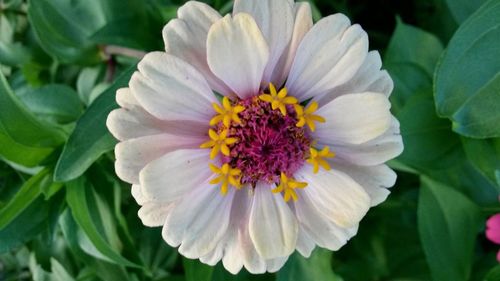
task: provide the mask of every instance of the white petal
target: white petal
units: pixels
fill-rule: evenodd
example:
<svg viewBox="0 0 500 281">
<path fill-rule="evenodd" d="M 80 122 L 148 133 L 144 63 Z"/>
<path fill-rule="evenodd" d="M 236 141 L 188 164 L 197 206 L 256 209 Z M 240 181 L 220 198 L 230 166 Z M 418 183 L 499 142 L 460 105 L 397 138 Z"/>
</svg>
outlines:
<svg viewBox="0 0 500 281">
<path fill-rule="evenodd" d="M 138 215 L 144 225 L 150 227 L 156 227 L 164 225 L 167 217 L 172 209 L 172 204 L 158 203 L 148 202 L 141 207 L 138 212 Z"/>
<path fill-rule="evenodd" d="M 254 20 L 250 15 L 243 13 L 239 13 L 232 18 L 228 15 L 222 19 L 213 24 L 209 32 L 207 42 L 208 64 L 215 75 L 223 81 L 241 98 L 249 97 L 258 94 L 264 70 L 268 61 L 269 55 L 269 49 L 262 34 Z"/>
<path fill-rule="evenodd" d="M 119 106 L 123 108 L 130 109 L 132 109 L 138 106 L 140 106 L 138 102 L 135 98 L 131 92 L 130 88 L 121 88 L 117 90 L 116 95 L 116 100 Z"/>
<path fill-rule="evenodd" d="M 349 228 L 358 224 L 360 220 L 364 217 L 370 206 L 370 198 L 364 189 L 350 177 L 344 173 L 333 169 L 329 171 L 320 169 L 318 173 L 313 174 L 311 165 L 306 165 L 295 174 L 295 178 L 299 181 L 308 183 L 308 186 L 302 192 L 308 194 L 310 200 L 307 204 L 313 204 L 317 211 L 323 214 L 324 217 L 329 218 L 339 226 L 345 228 Z M 297 208 L 301 204 L 305 204 L 307 199 L 297 204 Z"/>
<path fill-rule="evenodd" d="M 205 149 L 187 149 L 185 150 L 177 150 L 169 153 L 151 162 L 142 169 L 140 173 L 140 182 L 145 197 L 153 201 L 168 202 L 172 202 L 203 184 L 212 174 L 208 166 L 209 160 L 209 150 Z"/>
<path fill-rule="evenodd" d="M 299 253 L 306 258 L 310 257 L 310 256 L 312 252 L 315 248 L 315 244 L 312 238 L 308 235 L 304 229 L 303 225 L 302 225 L 299 220 L 299 228 L 297 244 L 296 248 Z"/>
<path fill-rule="evenodd" d="M 222 259 L 222 263 L 225 269 L 231 273 L 235 275 L 243 268 L 243 264 L 242 255 L 240 248 L 241 248 L 237 236 L 237 232 L 235 232 L 225 238 L 227 241 L 224 250 L 224 255 Z M 236 204 L 235 202 L 233 206 Z"/>
<path fill-rule="evenodd" d="M 175 247 L 180 245 L 179 252 L 188 258 L 198 258 L 211 252 L 226 232 L 229 222 L 231 208 L 235 191 L 231 188 L 226 195 L 222 196 L 216 186 L 207 183 L 198 187 L 176 204 L 168 217 L 163 230 L 163 237 L 170 245 Z"/>
<path fill-rule="evenodd" d="M 141 186 L 137 184 L 133 184 L 131 189 L 131 193 L 134 199 L 136 200 L 137 204 L 142 206 L 143 205 L 147 202 L 148 202 L 147 198 L 143 194 Z"/>
<path fill-rule="evenodd" d="M 298 48 L 295 59 L 292 65 L 286 85 L 292 95 L 296 97 L 300 100 L 304 100 L 313 97 L 348 81 L 352 78 L 362 64 L 368 52 L 368 39 L 367 35 L 359 25 L 350 26 L 350 22 L 348 18 L 341 14 L 337 14 L 322 19 L 312 27 L 312 29 L 306 34 Z"/>
<path fill-rule="evenodd" d="M 342 95 L 354 93 L 371 92 L 381 93 L 389 97 L 393 89 L 393 82 L 386 70 L 380 70 L 382 63 L 380 55 L 377 51 L 370 51 L 362 65 L 352 79 L 351 79 L 346 83 L 328 91 L 327 93 L 316 99 L 321 106 L 329 102 L 335 98 Z"/>
<path fill-rule="evenodd" d="M 402 153 L 403 149 L 403 143 L 402 138 L 399 132 L 399 123 L 393 116 L 391 126 L 391 127 L 382 135 L 368 142 L 357 145 L 335 145 L 331 148 L 336 154 L 335 161 L 338 160 L 356 165 L 367 166 L 372 166 L 382 164 L 396 157 Z M 317 143 L 321 145 L 326 144 L 321 141 Z"/>
<path fill-rule="evenodd" d="M 219 93 L 226 95 L 230 94 L 229 88 L 219 79 L 213 74 L 208 65 L 207 60 L 207 55 L 206 44 L 208 32 L 213 23 L 221 18 L 220 14 L 208 5 L 204 3 L 195 1 L 189 1 L 178 9 L 178 18 L 170 21 L 163 29 L 163 36 L 165 44 L 165 48 L 166 52 L 182 59 L 190 64 L 203 74 L 211 88 Z"/>
<path fill-rule="evenodd" d="M 256 249 L 260 256 L 266 259 L 276 258 L 290 255 L 295 249 L 297 238 L 298 227 L 297 222 L 292 212 L 289 207 L 285 202 L 281 194 L 272 194 L 270 186 L 262 184 L 256 186 L 250 217 L 249 228 L 250 236 L 254 244 Z"/>
<path fill-rule="evenodd" d="M 211 104 L 218 101 L 203 76 L 192 66 L 178 58 L 168 54 L 160 52 L 154 52 L 146 55 L 138 66 L 139 72 L 134 73 L 130 82 L 130 87 L 134 96 L 145 109 L 156 117 L 162 120 L 187 120 L 205 122 L 211 118 L 214 114 Z"/>
<path fill-rule="evenodd" d="M 294 26 L 292 37 L 290 42 L 287 48 L 283 53 L 272 75 L 271 81 L 277 86 L 279 87 L 283 84 L 287 77 L 290 71 L 291 66 L 295 57 L 297 49 L 302 40 L 305 35 L 311 28 L 313 26 L 312 13 L 310 5 L 308 2 L 298 2 L 300 3 L 295 3 L 294 10 L 295 15 Z"/>
<path fill-rule="evenodd" d="M 390 127 L 391 123 L 390 103 L 384 94 L 368 93 L 362 93 L 360 94 L 351 94 L 341 96 L 320 108 L 316 113 L 326 119 L 326 123 L 319 123 L 316 130 L 313 134 L 314 139 L 317 139 L 319 142 L 333 146 L 337 144 L 360 144 L 370 141 L 383 134 Z"/>
<path fill-rule="evenodd" d="M 121 141 L 148 136 L 167 133 L 185 136 L 191 136 L 196 137 L 206 135 L 208 128 L 207 122 L 185 121 L 180 122 L 176 121 L 166 121 L 160 120 L 154 117 L 139 106 L 135 106 L 131 108 L 120 108 L 112 111 L 108 116 L 106 125 L 115 138 Z"/>
<path fill-rule="evenodd" d="M 150 162 L 161 157 L 167 153 L 178 149 L 199 148 L 199 145 L 205 140 L 202 136 L 194 137 L 190 137 L 168 134 L 161 134 L 157 135 L 147 136 L 121 142 L 115 146 L 115 157 L 116 155 L 115 169 L 118 176 L 123 180 L 127 182 L 136 184 L 139 183 L 139 172 Z"/>
<path fill-rule="evenodd" d="M 335 251 L 341 248 L 354 234 L 350 229 L 341 227 L 335 223 L 333 216 L 329 217 L 323 213 L 321 211 L 316 205 L 319 202 L 315 202 L 316 196 L 311 194 L 305 190 L 298 191 L 299 200 L 295 204 L 295 209 L 297 217 L 305 236 L 311 240 L 306 242 L 309 243 L 313 242 L 319 246 L 331 250 Z M 311 249 L 309 244 L 307 250 Z M 306 189 L 310 189 L 309 185 Z M 336 196 L 331 194 L 328 196 Z"/>
<path fill-rule="evenodd" d="M 239 0 L 235 0 L 233 11 L 233 14 L 244 13 L 250 14 L 254 18 L 264 37 L 269 47 L 269 60 L 265 69 L 264 74 L 262 79 L 264 84 L 271 82 L 271 78 L 275 71 L 278 61 L 287 47 L 292 37 L 293 27 L 293 12 L 291 3 L 287 0 L 263 0 L 257 1 Z"/>
<path fill-rule="evenodd" d="M 282 257 L 271 259 L 266 261 L 266 264 L 267 272 L 274 273 L 280 270 L 286 262 L 288 260 L 289 256 L 284 256 L 286 257 Z"/>
<path fill-rule="evenodd" d="M 371 199 L 371 206 L 377 205 L 383 202 L 391 192 L 387 189 L 395 184 L 397 176 L 395 172 L 386 165 L 368 166 L 357 166 L 336 162 L 332 162 L 331 165 L 337 170 L 339 170 L 347 174 L 363 187 L 370 197 Z"/>
</svg>

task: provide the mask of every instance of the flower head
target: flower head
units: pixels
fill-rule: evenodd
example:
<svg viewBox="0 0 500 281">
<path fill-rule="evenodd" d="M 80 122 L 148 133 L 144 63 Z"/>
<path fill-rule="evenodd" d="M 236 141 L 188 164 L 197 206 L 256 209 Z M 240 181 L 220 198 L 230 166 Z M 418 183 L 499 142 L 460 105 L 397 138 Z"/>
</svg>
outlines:
<svg viewBox="0 0 500 281">
<path fill-rule="evenodd" d="M 486 225 L 486 237 L 492 242 L 498 244 L 500 244 L 500 214 L 496 214 L 488 219 Z M 500 250 L 497 254 L 497 259 L 500 263 Z"/>
<path fill-rule="evenodd" d="M 313 24 L 309 4 L 283 0 L 236 0 L 232 15 L 223 16 L 205 4 L 191 0 L 179 9 L 178 18 L 169 22 L 164 29 L 165 52 L 153 52 L 143 58 L 128 87 L 117 92 L 117 101 L 120 107 L 108 116 L 107 127 L 120 142 L 115 149 L 117 175 L 132 185 L 132 194 L 141 208 L 138 215 L 146 226 L 163 226 L 163 239 L 185 256 L 213 265 L 221 261 L 226 269 L 235 274 L 244 267 L 252 273 L 273 272 L 281 268 L 291 253 L 295 250 L 308 257 L 316 245 L 336 251 L 355 234 L 359 223 L 369 208 L 384 201 L 397 176 L 384 163 L 400 154 L 403 148 L 397 120 L 391 115 L 388 97 L 392 90 L 392 81 L 386 71 L 380 70 L 381 62 L 377 51 L 368 52 L 368 36 L 359 25 L 354 25 L 342 14 L 331 15 Z M 215 93 L 224 96 L 220 103 Z"/>
</svg>

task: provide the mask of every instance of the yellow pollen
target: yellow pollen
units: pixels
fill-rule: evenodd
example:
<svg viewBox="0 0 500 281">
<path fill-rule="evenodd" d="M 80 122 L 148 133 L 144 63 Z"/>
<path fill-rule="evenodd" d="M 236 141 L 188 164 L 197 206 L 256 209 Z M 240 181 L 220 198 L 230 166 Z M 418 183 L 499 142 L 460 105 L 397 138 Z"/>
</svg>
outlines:
<svg viewBox="0 0 500 281">
<path fill-rule="evenodd" d="M 284 198 L 285 202 L 288 202 L 292 197 L 293 201 L 297 201 L 298 200 L 298 196 L 295 190 L 294 189 L 298 188 L 302 189 L 306 187 L 308 184 L 304 182 L 298 182 L 296 181 L 292 178 L 288 178 L 285 173 L 281 172 L 281 178 L 280 183 L 276 188 L 271 191 L 274 193 L 279 193 L 284 191 Z"/>
<path fill-rule="evenodd" d="M 313 165 L 313 172 L 314 174 L 318 173 L 319 169 L 320 166 L 326 170 L 330 170 L 331 168 L 329 164 L 325 159 L 326 158 L 331 158 L 335 157 L 335 153 L 331 152 L 330 151 L 328 146 L 325 146 L 320 152 L 316 149 L 311 147 L 310 150 L 310 157 L 311 158 L 307 159 L 307 162 Z"/>
<path fill-rule="evenodd" d="M 230 125 L 231 121 L 238 123 L 242 123 L 238 115 L 239 114 L 246 109 L 242 105 L 232 106 L 228 97 L 224 97 L 222 103 L 222 108 L 218 103 L 213 103 L 212 105 L 214 109 L 218 114 L 210 120 L 210 125 L 213 126 L 221 122 L 221 120 L 227 129 Z"/>
<path fill-rule="evenodd" d="M 229 184 L 237 189 L 241 189 L 241 185 L 240 180 L 241 170 L 235 168 L 231 168 L 228 163 L 224 164 L 220 168 L 210 163 L 209 162 L 209 166 L 212 172 L 214 172 L 217 176 L 208 183 L 213 184 L 217 184 L 221 183 L 221 194 L 223 195 L 227 194 Z"/>
<path fill-rule="evenodd" d="M 298 100 L 294 97 L 287 96 L 287 90 L 285 87 L 281 89 L 278 93 L 275 87 L 271 82 L 269 85 L 270 94 L 263 94 L 259 96 L 259 99 L 266 102 L 271 103 L 271 106 L 273 110 L 279 109 L 281 113 L 282 113 L 285 117 L 287 113 L 286 109 L 286 105 L 294 105 L 298 103 Z"/>
<path fill-rule="evenodd" d="M 230 155 L 230 151 L 229 146 L 237 142 L 238 140 L 237 138 L 227 137 L 228 130 L 223 130 L 219 135 L 211 128 L 208 133 L 211 140 L 208 141 L 200 145 L 200 148 L 211 148 L 210 159 L 214 159 L 220 151 L 223 155 L 228 156 Z"/>
<path fill-rule="evenodd" d="M 294 105 L 294 106 L 297 116 L 298 121 L 296 125 L 298 127 L 302 127 L 307 124 L 311 130 L 311 131 L 315 132 L 315 121 L 317 122 L 324 123 L 326 120 L 322 117 L 318 115 L 314 115 L 313 113 L 318 109 L 318 104 L 316 101 L 312 101 L 308 107 L 304 109 L 305 108 L 298 104 Z"/>
</svg>

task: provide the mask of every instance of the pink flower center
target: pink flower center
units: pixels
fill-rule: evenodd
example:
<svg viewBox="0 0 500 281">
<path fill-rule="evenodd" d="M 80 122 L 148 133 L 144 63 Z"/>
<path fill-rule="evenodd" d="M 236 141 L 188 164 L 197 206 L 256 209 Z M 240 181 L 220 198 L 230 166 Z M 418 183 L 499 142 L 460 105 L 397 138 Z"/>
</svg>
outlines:
<svg viewBox="0 0 500 281">
<path fill-rule="evenodd" d="M 231 149 L 230 155 L 222 157 L 223 164 L 228 163 L 231 167 L 241 169 L 241 183 L 255 186 L 258 181 L 265 181 L 269 183 L 279 183 L 281 173 L 291 176 L 303 165 L 308 155 L 311 143 L 310 138 L 304 127 L 296 127 L 298 120 L 293 106 L 287 106 L 287 115 L 285 116 L 278 110 L 272 110 L 270 103 L 262 101 L 257 96 L 237 101 L 235 105 L 242 105 L 246 109 L 239 114 L 242 123 L 234 122 L 230 125 L 227 136 L 239 139 Z"/>
</svg>

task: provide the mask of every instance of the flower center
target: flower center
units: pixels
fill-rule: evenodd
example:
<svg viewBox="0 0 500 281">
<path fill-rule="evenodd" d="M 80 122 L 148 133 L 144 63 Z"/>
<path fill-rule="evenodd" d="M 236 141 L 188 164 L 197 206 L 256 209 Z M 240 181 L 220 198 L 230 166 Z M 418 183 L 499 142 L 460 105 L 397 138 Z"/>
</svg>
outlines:
<svg viewBox="0 0 500 281">
<path fill-rule="evenodd" d="M 307 183 L 297 182 L 292 175 L 307 162 L 313 165 L 313 172 L 317 173 L 320 167 L 329 170 L 329 165 L 325 158 L 335 157 L 327 146 L 320 150 L 315 149 L 309 133 L 315 130 L 315 122 L 323 123 L 326 119 L 314 114 L 319 105 L 314 101 L 305 108 L 300 105 L 295 97 L 287 96 L 286 87 L 277 92 L 274 85 L 269 84 L 269 93 L 264 93 L 250 98 L 231 101 L 228 97 L 224 97 L 221 105 L 214 103 L 213 108 L 217 114 L 210 120 L 210 128 L 208 133 L 210 140 L 204 143 L 199 147 L 211 149 L 210 158 L 215 159 L 218 155 L 221 163 L 220 167 L 210 163 L 209 166 L 216 176 L 209 183 L 220 185 L 222 194 L 226 194 L 230 185 L 238 190 L 247 185 L 255 189 L 257 182 L 262 181 L 277 185 L 271 192 L 278 193 L 284 192 L 284 201 L 299 200 L 294 188 L 306 188 Z"/>
<path fill-rule="evenodd" d="M 244 111 L 239 114 L 242 123 L 232 123 L 228 131 L 229 136 L 239 140 L 233 146 L 229 157 L 223 157 L 223 162 L 242 171 L 241 183 L 254 185 L 261 180 L 270 183 L 279 183 L 281 173 L 291 176 L 304 164 L 311 144 L 310 138 L 304 127 L 296 127 L 298 121 L 293 106 L 287 105 L 288 114 L 284 115 L 278 110 L 273 110 L 271 104 L 263 101 L 256 97 L 246 99 L 238 101 L 237 105 L 245 107 Z"/>
</svg>

